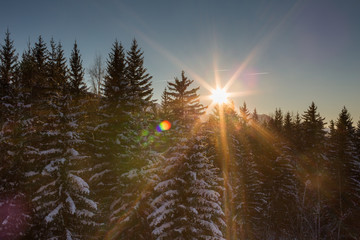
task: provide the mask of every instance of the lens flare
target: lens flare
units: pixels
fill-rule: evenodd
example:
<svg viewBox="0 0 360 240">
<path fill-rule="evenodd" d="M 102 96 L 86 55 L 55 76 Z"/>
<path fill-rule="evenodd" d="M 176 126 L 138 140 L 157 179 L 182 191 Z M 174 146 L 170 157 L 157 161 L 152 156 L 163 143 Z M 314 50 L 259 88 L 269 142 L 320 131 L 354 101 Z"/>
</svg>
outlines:
<svg viewBox="0 0 360 240">
<path fill-rule="evenodd" d="M 157 127 L 158 128 L 156 128 L 158 132 L 160 132 L 168 130 L 171 128 L 171 123 L 169 121 L 165 120 L 161 122 Z"/>
</svg>

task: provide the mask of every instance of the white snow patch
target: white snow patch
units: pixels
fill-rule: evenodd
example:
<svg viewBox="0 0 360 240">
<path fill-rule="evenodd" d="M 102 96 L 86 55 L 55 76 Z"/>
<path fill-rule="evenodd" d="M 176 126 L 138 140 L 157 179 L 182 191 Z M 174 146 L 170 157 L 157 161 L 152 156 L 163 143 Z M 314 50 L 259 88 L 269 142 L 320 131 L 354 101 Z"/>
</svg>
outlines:
<svg viewBox="0 0 360 240">
<path fill-rule="evenodd" d="M 67 229 L 66 230 L 66 240 L 72 240 L 71 232 Z"/>
<path fill-rule="evenodd" d="M 45 217 L 45 221 L 48 223 L 53 221 L 54 217 L 58 214 L 59 210 L 63 207 L 63 204 L 61 203 L 53 210 Z"/>
<path fill-rule="evenodd" d="M 137 169 L 133 169 L 128 172 L 123 174 L 122 173 L 122 177 L 128 177 L 126 178 L 132 179 L 138 176 Z"/>
<path fill-rule="evenodd" d="M 69 203 L 69 209 L 71 214 L 74 214 L 76 210 L 76 207 L 74 202 L 72 198 L 68 195 L 67 199 L 66 200 L 67 203 Z"/>
<path fill-rule="evenodd" d="M 38 174 L 38 172 L 30 171 L 28 172 L 26 172 L 25 175 L 26 177 L 30 177 Z"/>
<path fill-rule="evenodd" d="M 70 177 L 68 178 L 71 178 L 73 182 L 77 184 L 79 190 L 83 193 L 89 194 L 90 193 L 89 189 L 89 185 L 81 178 L 77 176 L 70 173 L 68 176 Z"/>
<path fill-rule="evenodd" d="M 8 222 L 8 218 L 11 216 L 7 216 L 6 218 L 2 223 L 2 225 L 6 225 Z"/>
<path fill-rule="evenodd" d="M 74 148 L 70 148 L 66 151 L 69 153 L 73 156 L 78 156 L 79 155 L 78 150 L 77 152 Z"/>
</svg>

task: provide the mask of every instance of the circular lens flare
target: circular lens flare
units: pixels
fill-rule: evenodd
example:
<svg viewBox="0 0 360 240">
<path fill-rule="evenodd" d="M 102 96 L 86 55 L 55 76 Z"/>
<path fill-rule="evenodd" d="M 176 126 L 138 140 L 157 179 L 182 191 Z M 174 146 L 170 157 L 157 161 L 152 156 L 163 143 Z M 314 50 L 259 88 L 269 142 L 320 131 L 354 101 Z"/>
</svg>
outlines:
<svg viewBox="0 0 360 240">
<path fill-rule="evenodd" d="M 212 91 L 212 95 L 210 97 L 213 101 L 214 103 L 218 104 L 222 104 L 227 103 L 229 94 L 225 91 L 225 89 L 218 88 Z"/>
<path fill-rule="evenodd" d="M 161 122 L 157 127 L 158 128 L 156 128 L 158 132 L 160 132 L 168 130 L 171 128 L 171 123 L 169 121 L 165 120 Z"/>
</svg>

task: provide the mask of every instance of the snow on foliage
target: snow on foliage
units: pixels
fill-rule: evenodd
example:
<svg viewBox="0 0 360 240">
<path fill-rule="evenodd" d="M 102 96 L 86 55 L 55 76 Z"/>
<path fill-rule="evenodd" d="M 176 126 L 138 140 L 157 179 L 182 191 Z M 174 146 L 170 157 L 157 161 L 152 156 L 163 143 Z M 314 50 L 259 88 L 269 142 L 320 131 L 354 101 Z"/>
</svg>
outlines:
<svg viewBox="0 0 360 240">
<path fill-rule="evenodd" d="M 63 205 L 61 202 L 57 207 L 50 212 L 45 218 L 45 221 L 48 223 L 52 222 L 54 220 L 54 216 L 55 218 L 57 214 L 58 215 L 60 210 L 62 209 Z"/>
<path fill-rule="evenodd" d="M 70 173 L 69 175 L 68 175 L 71 180 L 71 181 L 75 183 L 77 187 L 80 192 L 88 194 L 90 193 L 89 186 L 83 179 L 78 176 L 74 175 Z"/>
</svg>

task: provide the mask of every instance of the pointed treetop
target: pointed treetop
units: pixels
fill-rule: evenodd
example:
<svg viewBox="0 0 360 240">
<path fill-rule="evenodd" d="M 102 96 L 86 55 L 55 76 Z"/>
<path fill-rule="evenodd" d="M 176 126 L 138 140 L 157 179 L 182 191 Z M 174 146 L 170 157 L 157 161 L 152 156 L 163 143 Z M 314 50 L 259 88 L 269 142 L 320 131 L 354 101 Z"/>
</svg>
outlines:
<svg viewBox="0 0 360 240">
<path fill-rule="evenodd" d="M 248 109 L 245 100 L 242 106 L 241 105 L 239 109 L 240 111 L 240 116 L 243 124 L 245 124 L 249 121 L 250 117 L 250 113 Z"/>
<path fill-rule="evenodd" d="M 129 86 L 128 82 L 126 78 L 126 63 L 124 50 L 122 45 L 116 40 L 113 45 L 107 61 L 107 72 L 105 77 L 104 90 L 104 94 L 108 100 L 114 103 L 120 103 L 123 105 L 127 101 L 129 101 L 128 96 Z"/>
<path fill-rule="evenodd" d="M 257 110 L 255 107 L 252 115 L 251 118 L 253 122 L 258 123 L 259 121 L 259 117 L 257 111 Z"/>
<path fill-rule="evenodd" d="M 354 130 L 353 125 L 352 119 L 350 114 L 346 108 L 345 106 L 344 106 L 340 113 L 338 118 L 336 122 L 336 131 L 339 132 L 346 132 L 353 133 Z"/>
<path fill-rule="evenodd" d="M 204 112 L 206 108 L 200 102 L 200 98 L 197 92 L 199 89 L 199 87 L 193 88 L 190 89 L 190 85 L 195 81 L 186 77 L 183 70 L 181 74 L 181 79 L 175 77 L 174 82 L 168 82 L 168 91 L 166 91 L 166 94 L 169 99 L 170 104 L 173 115 L 174 120 L 179 120 L 184 126 L 198 119 Z"/>
<path fill-rule="evenodd" d="M 9 93 L 10 89 L 10 85 L 15 82 L 17 65 L 18 56 L 16 53 L 13 40 L 11 40 L 10 35 L 9 29 L 8 28 L 5 34 L 4 44 L 1 44 L 0 51 L 0 93 L 1 95 Z"/>
<path fill-rule="evenodd" d="M 147 73 L 147 69 L 144 66 L 144 60 L 143 53 L 138 46 L 136 39 L 133 39 L 132 45 L 130 49 L 127 53 L 126 63 L 127 63 L 126 73 L 126 77 L 130 84 L 130 88 L 128 92 L 131 101 L 135 104 L 135 108 L 145 109 L 151 105 L 155 102 L 151 99 L 153 95 L 153 90 L 151 81 L 152 77 Z"/>
<path fill-rule="evenodd" d="M 80 52 L 78 48 L 77 41 L 75 40 L 73 48 L 71 53 L 70 64 L 70 73 L 69 71 L 70 77 L 70 91 L 76 95 L 80 95 L 85 93 L 88 90 L 84 81 L 84 70 L 82 65 L 82 61 Z"/>
</svg>

